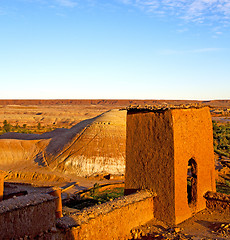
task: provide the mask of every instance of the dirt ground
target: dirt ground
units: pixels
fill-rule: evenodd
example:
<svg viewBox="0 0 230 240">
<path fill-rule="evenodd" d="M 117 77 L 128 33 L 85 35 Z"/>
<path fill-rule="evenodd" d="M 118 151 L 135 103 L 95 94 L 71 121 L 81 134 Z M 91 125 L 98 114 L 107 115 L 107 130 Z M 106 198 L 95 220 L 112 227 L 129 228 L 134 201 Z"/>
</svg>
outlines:
<svg viewBox="0 0 230 240">
<path fill-rule="evenodd" d="M 4 120 L 5 120 L 12 125 L 19 124 L 21 127 L 23 124 L 27 124 L 27 126 L 32 126 L 37 127 L 37 124 L 40 123 L 42 128 L 46 131 L 54 127 L 60 128 L 64 127 L 65 128 L 69 128 L 86 119 L 92 118 L 97 116 L 111 109 L 111 106 L 103 105 L 97 105 L 99 106 L 91 105 L 30 105 L 26 106 L 20 105 L 0 105 L 0 125 L 2 125 Z"/>
<path fill-rule="evenodd" d="M 134 229 L 132 229 L 132 239 L 141 239 L 145 240 L 158 239 L 182 239 L 199 240 L 203 239 L 205 240 L 210 239 L 214 239 L 221 240 L 230 239 L 230 214 L 222 212 L 216 211 L 212 211 L 208 209 L 205 209 L 189 219 L 176 226 L 169 226 L 157 220 L 153 220 L 144 225 Z"/>
</svg>

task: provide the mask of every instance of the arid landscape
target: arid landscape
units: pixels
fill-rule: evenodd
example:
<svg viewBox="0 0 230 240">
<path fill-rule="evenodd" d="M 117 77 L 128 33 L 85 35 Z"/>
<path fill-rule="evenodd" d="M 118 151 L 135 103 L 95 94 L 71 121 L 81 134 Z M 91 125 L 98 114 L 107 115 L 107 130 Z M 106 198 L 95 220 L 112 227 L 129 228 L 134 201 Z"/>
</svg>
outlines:
<svg viewBox="0 0 230 240">
<path fill-rule="evenodd" d="M 210 107 L 213 123 L 217 191 L 228 194 L 230 193 L 230 140 L 229 136 L 230 116 L 230 100 L 201 102 L 197 101 L 141 100 L 0 100 L 0 168 L 4 175 L 5 184 L 23 184 L 13 188 L 20 192 L 31 192 L 33 187 L 40 192 L 46 192 L 51 187 L 59 187 L 66 190 L 62 193 L 64 215 L 68 216 L 75 208 L 79 209 L 112 200 L 124 194 L 124 183 L 126 147 L 126 121 L 127 107 L 152 105 L 167 106 L 193 104 L 201 104 Z M 206 210 L 188 221 L 175 228 L 169 226 L 164 223 L 152 221 L 147 224 L 132 230 L 129 237 L 135 239 L 230 239 L 229 217 L 224 212 L 212 215 L 212 211 Z M 79 202 L 79 197 L 86 200 Z"/>
<path fill-rule="evenodd" d="M 94 0 L 22 0 L 0 1 L 0 81 L 0 240 L 152 240 L 156 239 L 191 240 L 230 240 L 230 95 L 229 47 L 230 31 L 230 0 L 163 0 L 112 0 L 108 1 Z"/>
<path fill-rule="evenodd" d="M 230 121 L 230 100 L 201 102 L 197 101 L 131 100 L 0 100 L 0 127 L 1 169 L 10 171 L 9 179 L 14 177 L 14 172 L 23 178 L 27 178 L 27 175 L 22 173 L 28 171 L 28 176 L 31 169 L 37 168 L 40 171 L 45 171 L 48 175 L 51 174 L 50 170 L 66 174 L 62 177 L 72 174 L 83 177 L 97 174 L 111 174 L 120 175 L 124 174 L 125 139 L 126 113 L 125 108 L 131 105 L 142 106 L 146 105 L 175 104 L 200 103 L 211 107 L 211 112 L 213 120 L 218 125 L 225 124 Z M 228 157 L 219 150 L 219 157 Z M 36 176 L 38 180 L 40 176 Z"/>
<path fill-rule="evenodd" d="M 125 108 L 131 105 L 146 105 L 175 104 L 200 103 L 211 107 L 211 112 L 213 120 L 219 125 L 228 123 L 230 120 L 230 101 L 210 101 L 206 102 L 188 101 L 140 100 L 0 100 L 0 140 L 1 168 L 4 170 L 11 170 L 9 178 L 13 178 L 14 172 L 19 174 L 23 178 L 27 178 L 23 172 L 29 172 L 35 168 L 39 171 L 47 170 L 46 174 L 50 175 L 50 170 L 64 174 L 63 177 L 68 176 L 72 174 L 83 177 L 97 174 L 111 174 L 120 175 L 124 174 L 125 155 L 126 117 L 126 112 Z M 216 149 L 223 158 L 229 155 L 221 154 L 221 150 Z"/>
</svg>

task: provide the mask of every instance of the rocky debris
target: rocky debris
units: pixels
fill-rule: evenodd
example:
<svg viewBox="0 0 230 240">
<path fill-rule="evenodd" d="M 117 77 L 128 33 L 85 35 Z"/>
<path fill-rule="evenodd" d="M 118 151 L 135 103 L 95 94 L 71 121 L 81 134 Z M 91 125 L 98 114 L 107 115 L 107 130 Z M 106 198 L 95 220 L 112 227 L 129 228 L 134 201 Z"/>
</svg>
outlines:
<svg viewBox="0 0 230 240">
<path fill-rule="evenodd" d="M 170 226 L 163 222 L 156 219 L 154 219 L 145 224 L 132 229 L 130 235 L 129 239 L 147 240 L 158 239 L 171 239 L 178 240 L 176 239 L 193 240 L 224 240 L 230 239 L 230 220 L 229 213 L 218 211 L 212 211 L 209 209 L 205 209 L 182 223 L 176 226 Z"/>
<path fill-rule="evenodd" d="M 154 111 L 152 112 L 160 111 L 164 111 L 172 109 L 185 109 L 196 108 L 196 109 L 205 107 L 205 105 L 198 103 L 195 103 L 191 104 L 186 104 L 174 105 L 170 104 L 156 105 L 147 105 L 143 106 L 139 105 L 130 105 L 130 106 L 126 108 L 126 110 L 131 111 Z"/>
<path fill-rule="evenodd" d="M 230 195 L 229 195 L 222 193 L 208 191 L 208 192 L 205 193 L 204 197 L 207 199 L 211 199 L 221 201 L 230 202 Z"/>
<path fill-rule="evenodd" d="M 215 226 L 213 231 L 212 232 L 212 233 L 225 237 L 229 237 L 230 239 L 230 223 L 228 224 L 223 224 L 225 223 L 221 224 L 220 226 Z"/>
<path fill-rule="evenodd" d="M 192 237 L 182 233 L 180 232 L 184 229 L 182 229 L 178 227 L 172 228 L 168 228 L 163 230 L 160 228 L 156 229 L 156 232 L 152 232 L 151 230 L 152 230 L 150 226 L 148 229 L 143 230 L 139 229 L 135 229 L 131 230 L 131 239 L 141 239 L 145 240 L 160 239 L 164 239 L 183 240 L 188 239 L 192 240 L 193 239 Z"/>
<path fill-rule="evenodd" d="M 150 231 L 153 229 L 150 227 L 146 230 L 145 228 L 145 230 L 137 229 L 131 230 L 131 238 L 128 239 L 133 240 L 135 239 L 140 240 L 156 240 L 160 239 L 171 240 L 207 240 L 211 238 L 193 236 L 183 233 L 183 229 L 178 227 L 172 228 L 168 228 L 163 230 L 160 228 L 156 229 L 156 231 L 154 232 Z"/>
</svg>

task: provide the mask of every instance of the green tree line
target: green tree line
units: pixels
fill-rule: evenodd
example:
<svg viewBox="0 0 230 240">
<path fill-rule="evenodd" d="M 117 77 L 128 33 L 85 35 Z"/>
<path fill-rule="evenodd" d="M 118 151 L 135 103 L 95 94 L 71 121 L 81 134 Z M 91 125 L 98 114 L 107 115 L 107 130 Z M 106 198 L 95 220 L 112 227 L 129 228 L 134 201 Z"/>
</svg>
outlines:
<svg viewBox="0 0 230 240">
<path fill-rule="evenodd" d="M 217 122 L 213 121 L 213 135 L 214 151 L 218 154 L 222 156 L 230 157 L 230 123 L 225 124 L 217 124 Z"/>
<path fill-rule="evenodd" d="M 9 132 L 25 133 L 29 134 L 30 133 L 43 133 L 45 132 L 54 130 L 57 127 L 48 127 L 42 126 L 40 122 L 37 123 L 37 126 L 27 126 L 27 124 L 20 125 L 17 123 L 14 125 L 11 124 L 6 120 L 3 121 L 3 126 L 0 126 L 0 134 L 6 133 Z"/>
</svg>

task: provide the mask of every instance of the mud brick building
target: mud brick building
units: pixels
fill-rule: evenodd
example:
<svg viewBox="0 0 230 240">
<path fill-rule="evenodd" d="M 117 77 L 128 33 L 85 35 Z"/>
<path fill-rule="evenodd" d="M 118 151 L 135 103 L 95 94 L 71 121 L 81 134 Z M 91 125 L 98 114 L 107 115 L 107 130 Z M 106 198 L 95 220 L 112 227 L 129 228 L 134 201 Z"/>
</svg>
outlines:
<svg viewBox="0 0 230 240">
<path fill-rule="evenodd" d="M 206 202 L 203 196 L 208 191 L 215 191 L 214 153 L 213 148 L 213 141 L 212 122 L 210 112 L 208 107 L 191 106 L 169 107 L 143 107 L 145 108 L 132 107 L 128 108 L 127 119 L 126 171 L 125 188 L 125 193 L 128 194 L 136 191 L 140 189 L 148 189 L 154 192 L 157 196 L 154 201 L 154 217 L 171 224 L 177 224 L 192 216 L 192 214 L 198 212 L 206 207 Z"/>
</svg>

